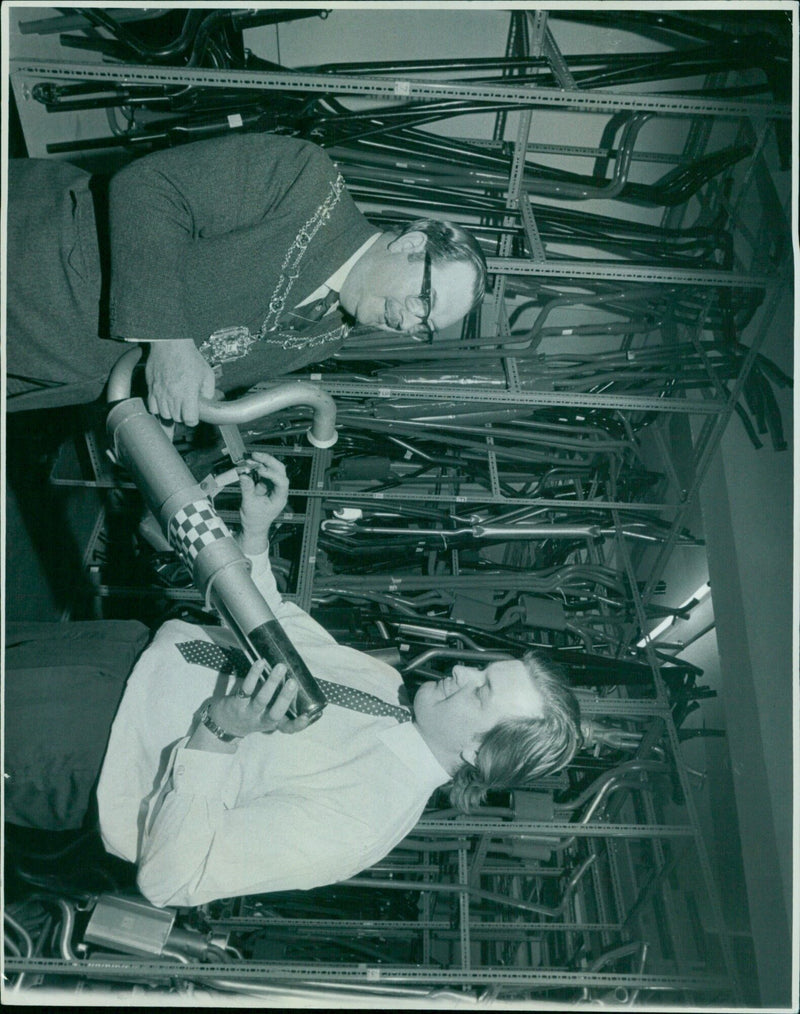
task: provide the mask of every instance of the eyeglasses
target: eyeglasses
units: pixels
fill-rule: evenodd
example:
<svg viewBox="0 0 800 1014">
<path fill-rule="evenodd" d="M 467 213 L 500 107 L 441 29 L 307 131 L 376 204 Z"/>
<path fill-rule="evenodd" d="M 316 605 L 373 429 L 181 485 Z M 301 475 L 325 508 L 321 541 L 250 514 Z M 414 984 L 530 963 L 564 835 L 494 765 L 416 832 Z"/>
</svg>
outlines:
<svg viewBox="0 0 800 1014">
<path fill-rule="evenodd" d="M 409 329 L 408 333 L 431 340 L 433 336 L 433 329 L 428 319 L 431 312 L 431 257 L 429 252 L 426 248 L 423 265 L 422 287 L 418 297 L 408 297 L 406 301 L 407 305 L 410 299 L 414 301 L 415 307 L 407 307 L 418 316 L 418 310 L 422 311 L 419 322 Z"/>
</svg>

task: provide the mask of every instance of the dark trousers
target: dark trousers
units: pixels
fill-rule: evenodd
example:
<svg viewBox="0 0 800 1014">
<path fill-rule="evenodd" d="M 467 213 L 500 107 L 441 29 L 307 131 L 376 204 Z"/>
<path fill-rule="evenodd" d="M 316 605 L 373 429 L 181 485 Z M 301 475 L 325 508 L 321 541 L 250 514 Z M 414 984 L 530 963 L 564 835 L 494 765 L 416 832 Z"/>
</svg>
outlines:
<svg viewBox="0 0 800 1014">
<path fill-rule="evenodd" d="M 61 623 L 10 623 L 6 627 L 4 728 L 5 732 L 5 820 L 22 826 L 50 830 L 80 829 L 88 812 L 114 718 L 129 672 L 149 639 L 149 630 L 137 621 L 88 621 Z"/>
<path fill-rule="evenodd" d="M 50 159 L 17 159 L 8 161 L 7 270 L 7 412 L 59 407 L 92 402 L 101 394 L 112 366 L 129 347 L 123 342 L 99 337 L 107 333 L 105 285 L 105 229 L 102 186 L 85 172 L 68 163 Z"/>
</svg>

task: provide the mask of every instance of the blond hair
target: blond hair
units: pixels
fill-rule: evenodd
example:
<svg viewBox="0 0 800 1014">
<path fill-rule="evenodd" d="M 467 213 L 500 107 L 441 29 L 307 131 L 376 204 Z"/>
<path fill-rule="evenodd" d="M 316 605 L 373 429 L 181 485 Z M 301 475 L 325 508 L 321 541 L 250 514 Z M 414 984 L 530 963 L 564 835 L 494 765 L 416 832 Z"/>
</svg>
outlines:
<svg viewBox="0 0 800 1014">
<path fill-rule="evenodd" d="M 522 659 L 543 698 L 545 712 L 541 718 L 520 717 L 503 720 L 483 735 L 473 764 L 466 762 L 456 771 L 448 788 L 451 803 L 465 813 L 482 802 L 489 790 L 531 786 L 537 780 L 554 773 L 567 765 L 582 744 L 579 704 L 567 684 L 564 669 L 538 652 L 529 651 Z"/>
</svg>

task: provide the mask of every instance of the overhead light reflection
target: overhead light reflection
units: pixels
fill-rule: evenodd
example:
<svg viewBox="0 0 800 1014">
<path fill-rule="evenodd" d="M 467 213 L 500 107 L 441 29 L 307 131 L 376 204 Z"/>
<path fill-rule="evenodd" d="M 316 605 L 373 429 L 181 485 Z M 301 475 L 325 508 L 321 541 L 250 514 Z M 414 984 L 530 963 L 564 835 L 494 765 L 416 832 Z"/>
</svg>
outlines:
<svg viewBox="0 0 800 1014">
<path fill-rule="evenodd" d="M 637 643 L 637 647 L 643 647 L 648 643 L 654 641 L 665 631 L 676 622 L 676 616 L 669 616 L 664 619 L 651 631 L 646 635 Z M 710 581 L 707 581 L 697 589 L 690 598 L 678 608 L 678 612 L 693 608 L 701 602 L 710 592 Z"/>
</svg>

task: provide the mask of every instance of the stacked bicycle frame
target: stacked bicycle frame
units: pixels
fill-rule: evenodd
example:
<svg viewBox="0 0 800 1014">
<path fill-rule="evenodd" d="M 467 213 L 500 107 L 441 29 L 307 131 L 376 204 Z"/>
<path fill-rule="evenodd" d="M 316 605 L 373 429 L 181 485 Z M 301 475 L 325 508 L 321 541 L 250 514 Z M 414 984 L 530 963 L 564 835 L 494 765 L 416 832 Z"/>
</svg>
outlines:
<svg viewBox="0 0 800 1014">
<path fill-rule="evenodd" d="M 729 417 L 736 413 L 755 445 L 786 446 L 773 388 L 791 381 L 760 352 L 780 295 L 788 234 L 764 164 L 764 150 L 774 143 L 785 158 L 788 107 L 785 50 L 769 19 L 755 32 L 723 17 L 626 13 L 624 28 L 669 41 L 665 51 L 590 58 L 562 56 L 545 12 L 510 11 L 506 54 L 493 60 L 329 66 L 287 71 L 237 52 L 218 20 L 185 19 L 182 49 L 165 55 L 85 13 L 114 36 L 105 54 L 135 66 L 36 74 L 35 96 L 55 110 L 93 102 L 112 108 L 113 143 L 135 152 L 219 132 L 235 110 L 244 128 L 292 132 L 328 146 L 368 218 L 384 228 L 433 212 L 460 218 L 479 238 L 489 259 L 491 287 L 482 307 L 460 331 L 428 342 L 356 328 L 339 356 L 309 376 L 337 398 L 340 440 L 332 450 L 301 447 L 303 412 L 283 412 L 242 433 L 248 446 L 277 452 L 289 465 L 293 499 L 274 540 L 275 568 L 284 590 L 344 642 L 391 660 L 409 684 L 441 677 L 455 661 L 514 657 L 532 645 L 568 665 L 587 721 L 587 744 L 567 771 L 532 790 L 511 786 L 471 816 L 458 816 L 437 795 L 415 831 L 385 861 L 350 882 L 314 892 L 224 900 L 194 912 L 190 922 L 227 940 L 225 962 L 149 961 L 146 974 L 156 981 L 193 981 L 255 995 L 367 990 L 378 996 L 464 998 L 699 1004 L 741 1002 L 742 987 L 694 806 L 692 777 L 681 757 L 684 719 L 706 693 L 698 670 L 646 639 L 653 620 L 682 613 L 661 579 L 674 546 L 703 547 L 685 521 Z M 154 623 L 169 608 L 200 608 L 178 565 L 114 535 L 137 518 L 136 500 L 97 457 L 96 482 L 115 487 L 89 557 L 95 595 L 114 616 L 138 599 Z M 607 120 L 599 146 L 553 145 L 532 143 L 534 117 L 553 108 L 562 114 L 566 132 L 586 114 Z M 469 112 L 493 116 L 492 138 L 443 139 L 434 124 Z M 653 118 L 682 125 L 682 148 L 665 152 L 640 147 Z M 219 446 L 196 439 L 182 448 L 198 477 L 221 463 Z M 692 445 L 691 463 L 679 473 L 669 451 L 677 432 Z M 588 161 L 589 171 L 577 174 L 534 161 L 553 155 Z M 763 227 L 745 229 L 742 211 L 757 184 Z M 344 104 L 350 96 L 371 96 L 373 107 L 356 112 Z M 586 20 L 610 32 L 603 14 L 549 15 Z M 125 970 L 106 955 L 104 976 L 125 979 Z M 733 139 L 718 143 L 716 125 L 733 121 Z M 232 522 L 236 503 L 221 496 L 217 504 Z M 673 165 L 653 181 L 652 166 Z"/>
</svg>

